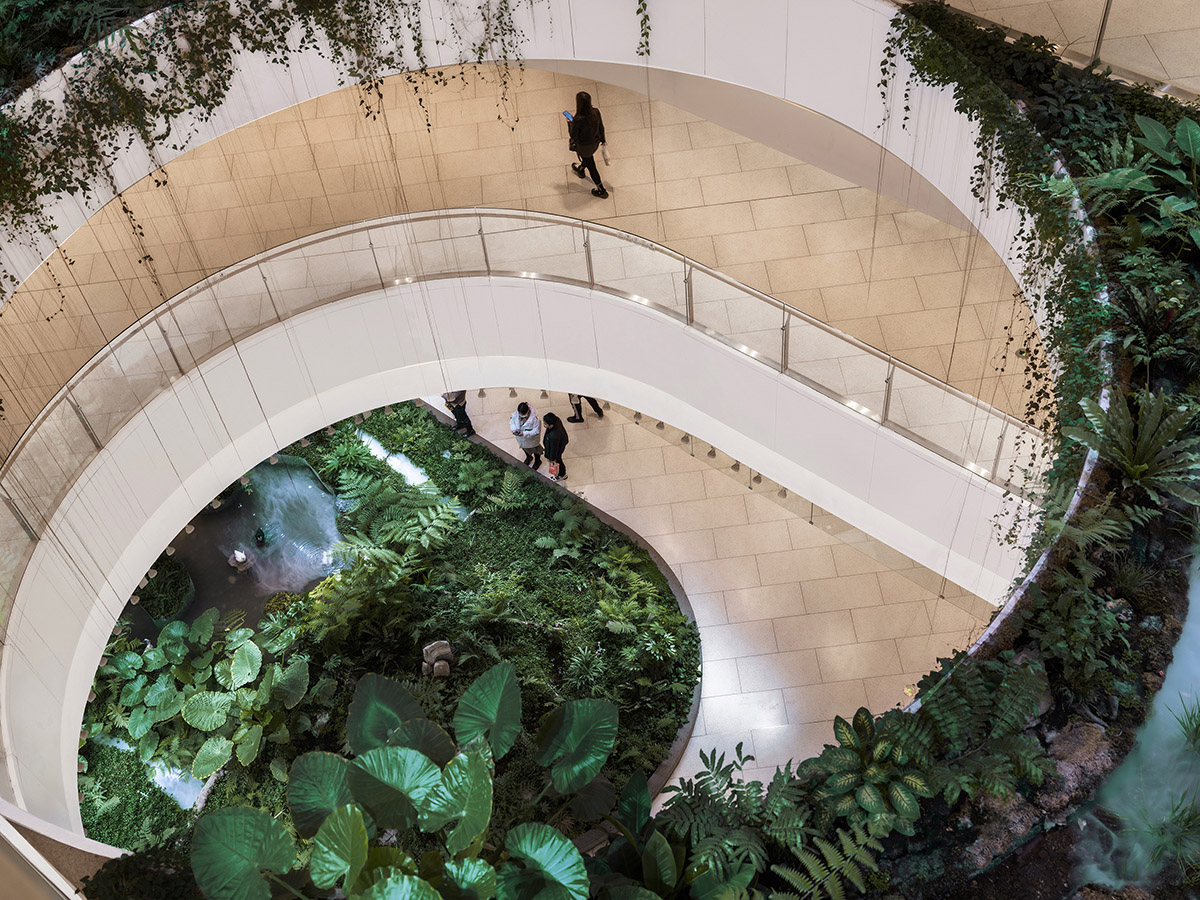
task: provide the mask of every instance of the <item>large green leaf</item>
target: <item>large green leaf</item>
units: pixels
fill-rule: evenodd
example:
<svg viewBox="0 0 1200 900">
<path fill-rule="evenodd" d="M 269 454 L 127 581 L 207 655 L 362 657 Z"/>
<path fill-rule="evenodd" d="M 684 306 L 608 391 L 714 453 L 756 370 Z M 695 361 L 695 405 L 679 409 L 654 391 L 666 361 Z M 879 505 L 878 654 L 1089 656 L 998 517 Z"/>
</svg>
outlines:
<svg viewBox="0 0 1200 900">
<path fill-rule="evenodd" d="M 447 825 L 450 821 L 459 820 L 446 837 L 446 850 L 453 856 L 468 848 L 488 827 L 492 811 L 493 787 L 487 764 L 479 753 L 469 753 L 456 756 L 447 764 L 441 775 L 441 783 L 427 794 L 419 812 L 421 830 L 432 832 Z"/>
<path fill-rule="evenodd" d="M 153 711 L 143 706 L 138 706 L 131 711 L 127 726 L 130 737 L 134 740 L 140 740 L 148 733 L 156 721 Z"/>
<path fill-rule="evenodd" d="M 381 881 L 376 883 L 358 898 L 358 900 L 443 900 L 436 890 L 427 882 L 415 876 L 403 874 L 394 874 Z"/>
<path fill-rule="evenodd" d="M 197 617 L 190 627 L 188 635 L 188 639 L 195 645 L 205 645 L 211 640 L 214 628 L 219 616 L 219 610 L 215 607 L 211 607 Z"/>
<path fill-rule="evenodd" d="M 251 628 L 242 627 L 230 632 L 225 639 L 226 651 L 235 651 L 253 638 L 254 632 Z"/>
<path fill-rule="evenodd" d="M 857 788 L 856 798 L 857 804 L 869 813 L 886 812 L 886 805 L 882 794 L 874 784 L 864 783 Z"/>
<path fill-rule="evenodd" d="M 110 663 L 123 678 L 129 679 L 134 677 L 136 673 L 142 669 L 144 662 L 141 655 L 132 651 L 124 651 L 112 657 Z"/>
<path fill-rule="evenodd" d="M 514 668 L 511 663 L 503 662 L 494 666 L 475 680 L 464 693 L 455 712 L 453 724 L 457 740 L 464 745 L 477 737 L 486 734 L 495 759 L 500 759 L 511 749 L 521 731 L 521 695 Z"/>
<path fill-rule="evenodd" d="M 410 827 L 417 822 L 417 811 L 424 802 L 427 795 L 441 785 L 441 773 L 437 766 L 423 754 L 409 748 L 379 747 L 361 755 L 351 763 L 348 773 L 348 782 L 353 797 L 367 809 L 380 827 L 402 829 Z"/>
<path fill-rule="evenodd" d="M 231 673 L 234 688 L 250 683 L 259 673 L 262 661 L 262 651 L 253 641 L 247 641 L 239 646 L 233 655 Z"/>
<path fill-rule="evenodd" d="M 259 753 L 263 736 L 263 730 L 261 725 L 253 724 L 237 743 L 237 757 L 240 764 L 247 767 L 252 763 Z"/>
<path fill-rule="evenodd" d="M 418 863 L 401 848 L 376 846 L 369 849 L 366 863 L 352 887 L 352 895 L 361 894 L 377 881 L 382 881 L 394 874 L 418 875 Z"/>
<path fill-rule="evenodd" d="M 646 779 L 640 769 L 631 776 L 622 792 L 617 808 L 617 819 L 625 826 L 628 831 L 640 841 L 642 832 L 649 820 L 651 809 L 651 800 Z"/>
<path fill-rule="evenodd" d="M 302 700 L 308 688 L 309 678 L 309 671 L 307 662 L 303 660 L 295 660 L 280 672 L 274 688 L 281 694 L 286 709 L 292 709 Z"/>
<path fill-rule="evenodd" d="M 1150 149 L 1162 158 L 1173 163 L 1179 162 L 1177 156 L 1169 149 L 1170 133 L 1165 126 L 1153 119 L 1140 115 L 1135 115 L 1135 119 L 1145 138 L 1136 138 L 1138 143 Z"/>
<path fill-rule="evenodd" d="M 230 691 L 234 686 L 234 682 L 232 670 L 233 660 L 228 658 L 218 661 L 213 667 L 213 675 L 220 686 Z"/>
<path fill-rule="evenodd" d="M 451 738 L 441 727 L 429 720 L 423 718 L 404 722 L 392 731 L 388 739 L 388 745 L 412 748 L 424 754 L 440 766 L 445 764 L 457 754 L 457 750 Z"/>
<path fill-rule="evenodd" d="M 677 872 L 675 855 L 670 844 L 660 831 L 655 830 L 647 841 L 642 856 L 642 870 L 643 882 L 648 889 L 661 897 L 669 897 L 674 891 L 679 873 Z"/>
<path fill-rule="evenodd" d="M 310 838 L 316 834 L 325 818 L 338 808 L 353 801 L 348 780 L 349 762 L 339 755 L 326 752 L 309 752 L 298 757 L 292 766 L 288 782 L 288 802 L 297 831 L 301 837 Z"/>
<path fill-rule="evenodd" d="M 192 765 L 192 775 L 199 779 L 205 779 L 215 773 L 229 760 L 234 746 L 232 741 L 227 738 L 219 736 L 212 736 L 206 740 L 197 752 Z"/>
<path fill-rule="evenodd" d="M 446 881 L 453 885 L 454 891 L 447 891 L 447 886 L 443 884 L 442 893 L 449 896 L 453 893 L 457 894 L 456 900 L 490 900 L 496 893 L 496 873 L 492 866 L 482 860 L 473 858 L 445 862 L 444 873 Z"/>
<path fill-rule="evenodd" d="M 911 791 L 904 785 L 896 780 L 888 784 L 888 798 L 892 807 L 898 815 L 910 819 L 917 819 L 920 814 L 919 804 Z"/>
<path fill-rule="evenodd" d="M 701 874 L 693 881 L 691 889 L 692 900 L 722 900 L 728 898 L 741 896 L 748 888 L 756 873 L 753 863 L 746 863 L 724 883 L 717 878 L 714 870 L 710 868 Z"/>
<path fill-rule="evenodd" d="M 569 806 L 576 820 L 581 823 L 595 820 L 611 812 L 617 799 L 615 789 L 611 782 L 603 776 L 597 776 L 573 796 Z"/>
<path fill-rule="evenodd" d="M 362 810 L 357 804 L 352 803 L 337 808 L 325 819 L 317 833 L 310 860 L 310 871 L 314 884 L 321 888 L 331 888 L 344 876 L 344 884 L 348 887 L 353 885 L 367 862 L 368 852 L 368 836 Z"/>
<path fill-rule="evenodd" d="M 168 661 L 164 652 L 155 646 L 146 651 L 143 655 L 144 670 L 148 672 L 156 671 L 167 665 Z"/>
<path fill-rule="evenodd" d="M 583 858 L 576 847 L 563 835 L 551 827 L 540 823 L 526 823 L 517 826 L 508 832 L 505 847 L 512 858 L 524 863 L 523 869 L 511 863 L 505 865 L 498 873 L 498 895 L 501 900 L 528 900 L 535 897 L 539 900 L 585 900 L 588 895 L 588 879 Z"/>
<path fill-rule="evenodd" d="M 347 728 L 347 737 L 354 754 L 360 755 L 386 744 L 390 733 L 406 721 L 427 717 L 411 694 L 397 681 L 372 673 L 364 676 L 359 682 L 348 711 Z"/>
<path fill-rule="evenodd" d="M 585 699 L 567 702 L 544 720 L 537 736 L 539 751 L 538 761 L 543 765 L 551 766 L 551 778 L 556 790 L 564 794 L 579 790 L 597 775 L 612 751 L 618 730 L 618 711 L 615 705 L 605 700 Z"/>
<path fill-rule="evenodd" d="M 224 724 L 232 706 L 232 695 L 224 692 L 201 691 L 191 696 L 182 707 L 183 718 L 189 725 L 203 731 L 212 731 Z"/>
<path fill-rule="evenodd" d="M 137 747 L 137 754 L 140 761 L 144 763 L 149 761 L 157 750 L 159 743 L 159 737 L 156 732 L 151 730 L 146 732 L 139 741 Z"/>
<path fill-rule="evenodd" d="M 295 858 L 295 848 L 283 825 L 264 811 L 245 807 L 236 807 L 216 810 L 203 816 L 197 825 L 192 840 L 191 861 L 197 884 L 209 900 L 269 900 L 272 892 L 261 876 L 262 869 L 281 874 L 289 870 Z"/>
</svg>

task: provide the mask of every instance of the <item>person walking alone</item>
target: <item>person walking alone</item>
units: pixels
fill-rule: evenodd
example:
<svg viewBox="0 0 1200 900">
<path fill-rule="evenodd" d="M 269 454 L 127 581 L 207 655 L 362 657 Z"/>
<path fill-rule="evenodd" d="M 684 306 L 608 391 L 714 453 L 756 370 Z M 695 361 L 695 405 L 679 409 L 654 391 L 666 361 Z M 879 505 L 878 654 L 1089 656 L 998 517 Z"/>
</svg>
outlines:
<svg viewBox="0 0 1200 900">
<path fill-rule="evenodd" d="M 472 423 L 466 411 L 466 390 L 461 391 L 447 392 L 442 394 L 445 405 L 453 414 L 456 422 L 455 430 L 462 432 L 465 437 L 471 437 L 475 432 Z"/>
<path fill-rule="evenodd" d="M 510 429 L 525 456 L 524 463 L 536 471 L 540 466 L 542 461 L 542 429 L 541 422 L 531 406 L 526 402 L 522 401 L 518 405 L 510 420 Z"/>
<path fill-rule="evenodd" d="M 571 163 L 572 171 L 581 179 L 585 179 L 589 173 L 596 186 L 591 193 L 602 200 L 610 196 L 603 185 L 595 160 L 594 155 L 602 144 L 606 143 L 603 121 L 599 110 L 592 106 L 590 94 L 582 90 L 575 95 L 577 105 L 575 115 L 568 125 L 570 140 L 569 148 L 577 153 L 580 159 L 580 164 Z"/>
<path fill-rule="evenodd" d="M 582 401 L 586 400 L 598 418 L 603 418 L 604 414 L 603 410 L 595 398 L 576 394 L 569 394 L 569 401 L 574 411 L 574 416 L 568 417 L 567 421 L 573 423 L 579 423 L 583 422 L 582 405 Z"/>
<path fill-rule="evenodd" d="M 570 440 L 561 419 L 554 413 L 550 412 L 545 414 L 544 419 L 545 428 L 543 436 L 543 441 L 546 458 L 549 462 L 549 476 L 552 481 L 562 481 L 567 479 L 567 472 L 563 459 L 563 453 Z"/>
</svg>

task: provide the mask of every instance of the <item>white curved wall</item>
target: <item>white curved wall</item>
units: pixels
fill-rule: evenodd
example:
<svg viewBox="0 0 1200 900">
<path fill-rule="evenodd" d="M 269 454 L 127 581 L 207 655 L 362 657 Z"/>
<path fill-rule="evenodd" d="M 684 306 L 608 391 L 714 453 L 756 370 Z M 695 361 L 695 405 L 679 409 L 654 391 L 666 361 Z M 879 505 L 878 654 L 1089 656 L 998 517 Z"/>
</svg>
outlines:
<svg viewBox="0 0 1200 900">
<path fill-rule="evenodd" d="M 884 43 L 895 7 L 882 0 L 748 0 L 742 3 L 706 3 L 698 14 L 694 0 L 658 0 L 653 8 L 652 52 L 649 61 L 637 58 L 637 15 L 591 0 L 548 0 L 515 11 L 530 41 L 522 48 L 526 59 L 548 67 L 631 86 L 801 158 L 820 159 L 849 175 L 848 165 L 871 177 L 863 183 L 901 192 L 913 208 L 936 210 L 961 225 L 930 185 L 975 225 L 1002 258 L 1008 260 L 1018 222 L 1014 212 L 982 208 L 971 192 L 976 126 L 954 110 L 953 96 L 948 91 L 917 87 L 912 91 L 909 123 L 900 128 L 900 112 L 885 124 L 886 109 L 877 86 Z M 260 56 L 245 53 L 226 101 L 206 122 L 181 124 L 157 150 L 154 162 L 140 144 L 132 146 L 113 163 L 115 182 L 122 190 L 182 153 L 253 120 L 339 88 L 339 73 L 316 49 L 297 55 L 290 69 L 273 66 Z M 50 209 L 61 241 L 113 196 L 99 185 L 91 202 L 66 196 Z M 35 250 L 5 240 L 0 247 L 12 273 L 23 280 L 54 250 L 49 241 Z M 839 151 L 846 134 L 832 122 L 875 141 L 929 182 L 912 181 L 887 158 L 872 157 L 870 144 L 858 144 L 852 156 Z M 431 0 L 426 29 L 442 37 L 456 6 L 446 0 Z M 32 90 L 51 99 L 63 93 L 63 76 L 57 71 Z M 432 65 L 454 63 L 450 37 L 442 48 L 427 40 Z M 892 90 L 898 97 L 908 67 L 901 59 Z M 768 105 L 756 93 L 787 102 Z M 766 125 L 753 126 L 763 115 L 772 117 Z"/>
<path fill-rule="evenodd" d="M 20 805 L 49 821 L 79 829 L 73 738 L 103 645 L 127 598 L 162 547 L 224 486 L 281 446 L 361 409 L 466 385 L 508 384 L 584 391 L 657 415 L 740 457 L 744 462 L 985 596 L 995 596 L 1017 572 L 1022 556 L 994 546 L 989 525 L 1004 503 L 1001 490 L 794 381 L 656 311 L 605 294 L 548 282 L 498 278 L 449 280 L 391 287 L 320 307 L 244 338 L 165 390 L 108 442 L 58 507 L 21 583 L 9 636 L 0 683 L 3 733 Z"/>
</svg>

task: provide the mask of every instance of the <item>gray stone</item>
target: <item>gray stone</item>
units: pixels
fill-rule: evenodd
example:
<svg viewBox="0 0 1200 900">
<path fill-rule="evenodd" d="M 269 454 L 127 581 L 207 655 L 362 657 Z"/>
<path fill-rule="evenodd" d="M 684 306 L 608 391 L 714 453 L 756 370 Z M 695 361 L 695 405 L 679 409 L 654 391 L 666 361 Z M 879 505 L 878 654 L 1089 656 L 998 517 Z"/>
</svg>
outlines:
<svg viewBox="0 0 1200 900">
<path fill-rule="evenodd" d="M 433 666 L 427 662 L 422 662 L 422 675 L 427 676 L 432 675 L 433 671 Z"/>
<path fill-rule="evenodd" d="M 438 660 L 433 665 L 433 675 L 436 677 L 448 677 L 450 673 L 450 664 L 445 660 Z"/>
<path fill-rule="evenodd" d="M 425 662 L 432 664 L 440 659 L 453 660 L 453 655 L 449 642 L 444 640 L 439 640 L 426 645 L 423 649 L 423 657 Z"/>
</svg>

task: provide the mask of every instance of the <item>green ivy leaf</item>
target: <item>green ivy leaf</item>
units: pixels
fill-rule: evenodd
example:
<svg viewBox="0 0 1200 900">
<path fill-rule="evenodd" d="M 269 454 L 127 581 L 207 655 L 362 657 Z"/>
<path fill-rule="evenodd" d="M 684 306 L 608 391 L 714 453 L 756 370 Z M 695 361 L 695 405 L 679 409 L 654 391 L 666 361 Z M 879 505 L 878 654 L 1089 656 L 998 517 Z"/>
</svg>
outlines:
<svg viewBox="0 0 1200 900">
<path fill-rule="evenodd" d="M 345 885 L 352 887 L 367 861 L 368 853 L 368 836 L 362 810 L 358 805 L 353 803 L 336 808 L 324 821 L 317 832 L 310 859 L 310 871 L 314 884 L 321 888 L 332 888 L 343 876 Z"/>
<path fill-rule="evenodd" d="M 463 694 L 455 713 L 453 724 L 456 736 L 463 745 L 486 733 L 495 759 L 500 759 L 510 750 L 520 733 L 522 708 L 520 690 L 514 667 L 508 661 L 497 664 L 478 677 Z"/>
<path fill-rule="evenodd" d="M 270 900 L 271 890 L 260 874 L 264 869 L 282 875 L 290 869 L 295 858 L 295 848 L 283 825 L 262 810 L 238 807 L 215 810 L 204 815 L 197 824 L 192 843 L 191 861 L 197 884 L 209 900 Z"/>
</svg>

